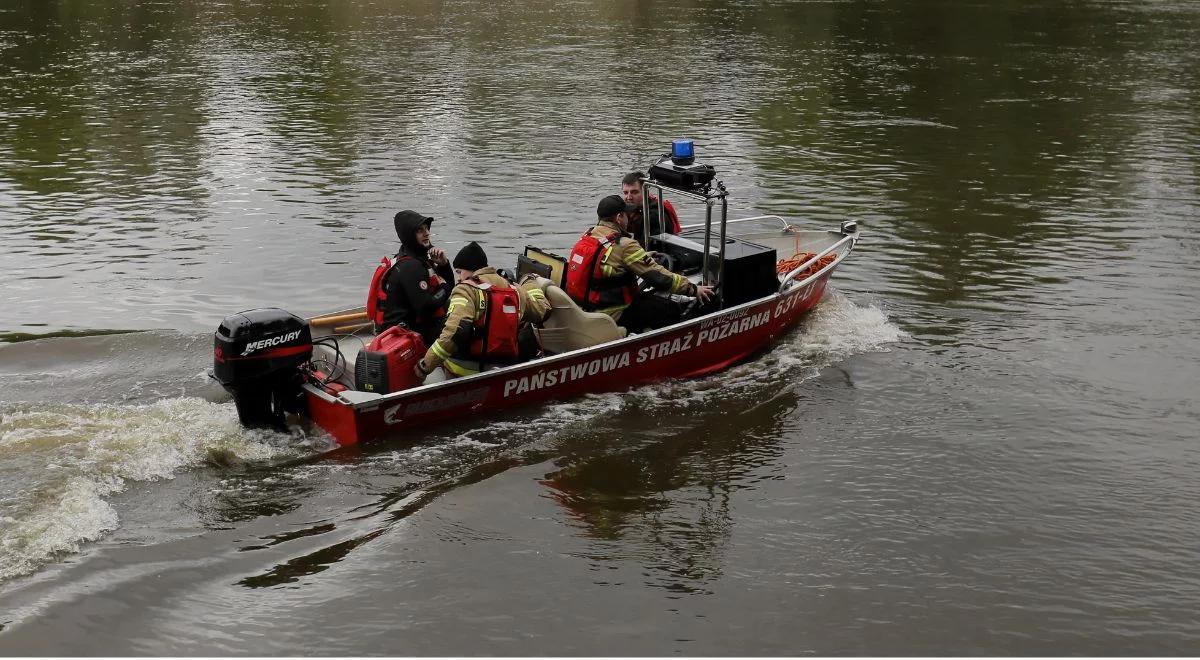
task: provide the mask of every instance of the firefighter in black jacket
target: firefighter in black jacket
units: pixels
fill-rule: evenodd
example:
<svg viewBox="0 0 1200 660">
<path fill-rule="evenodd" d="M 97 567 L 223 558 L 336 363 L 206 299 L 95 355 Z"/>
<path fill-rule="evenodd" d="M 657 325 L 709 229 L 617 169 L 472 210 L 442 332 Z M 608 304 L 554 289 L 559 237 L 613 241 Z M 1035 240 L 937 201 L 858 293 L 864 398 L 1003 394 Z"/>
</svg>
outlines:
<svg viewBox="0 0 1200 660">
<path fill-rule="evenodd" d="M 430 235 L 431 218 L 410 210 L 403 210 L 394 215 L 395 230 L 402 244 L 394 262 L 382 279 L 375 293 L 381 313 L 376 328 L 377 332 L 401 323 L 421 335 L 427 345 L 431 345 L 441 332 L 454 279 L 450 264 L 443 250 L 432 246 Z"/>
</svg>

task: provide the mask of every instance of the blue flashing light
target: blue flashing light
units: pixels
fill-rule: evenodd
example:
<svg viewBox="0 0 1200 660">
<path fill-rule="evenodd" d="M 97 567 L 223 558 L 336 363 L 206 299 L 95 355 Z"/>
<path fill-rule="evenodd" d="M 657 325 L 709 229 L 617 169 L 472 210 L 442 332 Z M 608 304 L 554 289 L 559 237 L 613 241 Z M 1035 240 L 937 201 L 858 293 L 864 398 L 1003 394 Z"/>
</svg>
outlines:
<svg viewBox="0 0 1200 660">
<path fill-rule="evenodd" d="M 671 159 L 682 164 L 688 164 L 694 160 L 694 144 L 692 139 L 676 139 L 672 141 Z"/>
</svg>

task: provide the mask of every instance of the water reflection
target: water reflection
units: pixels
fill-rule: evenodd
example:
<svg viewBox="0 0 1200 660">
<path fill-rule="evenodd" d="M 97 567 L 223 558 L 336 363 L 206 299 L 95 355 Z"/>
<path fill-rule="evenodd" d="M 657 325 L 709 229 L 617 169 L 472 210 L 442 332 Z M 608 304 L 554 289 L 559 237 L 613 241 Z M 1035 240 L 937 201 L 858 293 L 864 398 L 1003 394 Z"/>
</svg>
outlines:
<svg viewBox="0 0 1200 660">
<path fill-rule="evenodd" d="M 1111 202 L 1188 182 L 1199 114 L 1186 91 L 1197 85 L 1195 56 L 1185 43 L 1198 22 L 1186 4 L 970 5 L 931 0 L 901 5 L 693 3 L 667 10 L 661 3 L 574 3 L 566 13 L 546 3 L 438 5 L 349 2 L 137 3 L 113 6 L 55 0 L 0 13 L 0 209 L 20 222 L 0 221 L 0 271 L 16 281 L 8 330 L 46 322 L 55 329 L 80 325 L 70 314 L 36 309 L 36 301 L 56 298 L 84 307 L 102 288 L 120 292 L 95 322 L 117 328 L 115 317 L 142 311 L 146 327 L 203 327 L 230 309 L 302 299 L 313 309 L 338 306 L 389 238 L 387 219 L 399 204 L 426 209 L 440 219 L 441 241 L 451 248 L 471 238 L 508 251 L 533 237 L 567 243 L 587 218 L 588 202 L 626 170 L 645 165 L 669 136 L 694 134 L 736 194 L 740 208 L 832 221 L 855 216 L 883 248 L 871 256 L 889 293 L 959 308 L 997 311 L 1037 302 L 1041 289 L 1076 282 L 1071 267 L 1097 247 L 1118 253 L 1136 244 L 1127 209 Z M 295 284 L 271 271 L 284 264 L 307 269 Z M 168 294 L 184 301 L 171 309 L 155 302 Z"/>
<path fill-rule="evenodd" d="M 357 547 L 383 534 L 387 530 L 379 529 L 365 535 L 330 545 L 305 555 L 275 566 L 267 572 L 247 577 L 239 581 L 238 585 L 253 589 L 273 587 L 296 582 L 304 577 L 318 574 L 328 569 L 333 565 L 343 560 Z M 330 526 L 319 528 L 311 533 L 326 533 L 334 529 Z M 298 538 L 304 534 L 291 537 Z"/>
<path fill-rule="evenodd" d="M 735 519 L 729 505 L 735 491 L 753 491 L 761 480 L 780 478 L 782 423 L 799 406 L 799 396 L 784 381 L 772 379 L 725 399 L 716 409 L 691 405 L 673 414 L 653 403 L 640 417 L 635 410 L 623 416 L 625 424 L 620 427 L 600 426 L 595 435 L 616 440 L 597 444 L 594 438 L 562 447 L 562 455 L 553 460 L 557 468 L 540 480 L 551 497 L 593 542 L 584 557 L 599 570 L 619 560 L 641 562 L 649 585 L 680 593 L 707 593 L 707 585 L 725 573 L 725 558 Z M 670 432 L 660 433 L 650 430 L 659 424 Z"/>
<path fill-rule="evenodd" d="M 772 378 L 711 384 L 726 395 L 715 411 L 704 393 L 685 407 L 664 407 L 659 392 L 625 394 L 619 427 L 607 421 L 579 427 L 565 423 L 553 410 L 536 413 L 532 421 L 521 424 L 527 432 L 511 441 L 492 445 L 443 428 L 403 451 L 383 442 L 303 458 L 288 464 L 229 477 L 207 506 L 208 526 L 218 528 L 231 521 L 288 514 L 296 502 L 332 496 L 310 490 L 324 481 L 313 472 L 347 469 L 370 472 L 379 483 L 400 480 L 378 496 L 330 519 L 314 520 L 238 544 L 238 552 L 266 551 L 290 541 L 309 539 L 265 571 L 245 576 L 237 584 L 252 588 L 277 587 L 322 572 L 354 555 L 355 549 L 394 530 L 442 496 L 480 484 L 510 470 L 551 461 L 558 467 L 539 481 L 592 542 L 583 558 L 599 570 L 617 561 L 634 561 L 645 567 L 648 585 L 679 593 L 705 593 L 706 585 L 721 575 L 733 520 L 729 499 L 738 490 L 753 490 L 760 481 L 780 478 L 783 425 L 800 400 L 786 379 Z M 451 526 L 437 534 L 455 542 L 470 531 Z M 460 438 L 461 451 L 432 450 L 450 438 Z M 512 424 L 501 420 L 482 429 L 484 438 Z M 595 438 L 625 436 L 620 443 L 598 443 Z M 548 438 L 537 441 L 539 426 L 546 426 Z M 706 428 L 708 439 L 696 438 L 695 428 Z"/>
<path fill-rule="evenodd" d="M 236 584 L 253 589 L 279 587 L 325 571 L 352 556 L 354 551 L 365 544 L 395 530 L 409 518 L 446 493 L 478 483 L 522 464 L 516 457 L 488 455 L 464 462 L 423 464 L 419 457 L 421 449 L 409 450 L 403 463 L 398 466 L 391 457 L 395 450 L 383 442 L 373 445 L 339 448 L 327 453 L 310 456 L 266 470 L 272 476 L 261 480 L 268 484 L 262 497 L 247 502 L 242 495 L 248 485 L 239 478 L 240 487 L 219 494 L 211 504 L 213 514 L 223 519 L 239 516 L 254 517 L 292 512 L 293 497 L 323 481 L 313 476 L 331 470 L 354 469 L 371 472 L 375 478 L 388 485 L 383 493 L 347 510 L 344 500 L 318 491 L 306 493 L 310 503 L 314 496 L 329 498 L 339 507 L 333 517 L 305 523 L 288 531 L 264 535 L 237 546 L 239 552 L 267 551 L 281 544 L 306 539 L 301 554 L 288 556 L 266 570 L 242 578 Z M 292 488 L 277 488 L 282 483 L 294 483 Z"/>
<path fill-rule="evenodd" d="M 1067 8 L 1052 4 L 966 7 L 952 3 L 922 2 L 899 6 L 837 5 L 827 30 L 838 45 L 839 67 L 820 79 L 800 80 L 769 105 L 757 159 L 765 174 L 780 185 L 767 188 L 767 203 L 784 214 L 797 208 L 796 189 L 811 188 L 817 217 L 838 209 L 863 216 L 874 238 L 897 243 L 871 256 L 885 261 L 895 293 L 959 307 L 1006 310 L 1036 301 L 1046 287 L 1075 281 L 1068 260 L 1094 257 L 1095 250 L 1080 250 L 1077 241 L 1094 241 L 1118 260 L 1133 243 L 1120 230 L 1131 228 L 1129 217 L 1110 201 L 1128 197 L 1138 169 L 1184 158 L 1173 137 L 1154 135 L 1159 151 L 1148 157 L 1140 153 L 1146 127 L 1164 119 L 1195 134 L 1197 111 L 1169 95 L 1130 104 L 1129 86 L 1158 89 L 1178 86 L 1182 70 L 1195 70 L 1193 54 L 1173 47 L 1141 74 L 1132 63 L 1148 41 L 1170 42 L 1177 33 L 1178 5 L 1126 10 L 1151 14 L 1132 23 L 1129 13 L 1095 5 Z M 806 158 L 777 146 L 785 140 L 808 146 Z M 812 175 L 816 183 L 796 182 L 802 172 Z M 780 64 L 793 53 L 783 50 L 772 60 Z M 819 46 L 808 48 L 813 57 L 821 57 Z M 876 39 L 862 39 L 864 25 Z M 1153 108 L 1148 118 L 1138 106 Z M 836 158 L 820 157 L 836 148 Z"/>
</svg>

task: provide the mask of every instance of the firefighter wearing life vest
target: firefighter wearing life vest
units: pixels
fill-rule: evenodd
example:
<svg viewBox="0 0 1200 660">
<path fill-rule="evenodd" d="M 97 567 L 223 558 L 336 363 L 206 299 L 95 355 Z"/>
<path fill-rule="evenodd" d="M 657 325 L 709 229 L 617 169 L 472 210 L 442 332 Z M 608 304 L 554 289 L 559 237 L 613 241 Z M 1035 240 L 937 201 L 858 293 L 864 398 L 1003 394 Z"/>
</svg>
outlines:
<svg viewBox="0 0 1200 660">
<path fill-rule="evenodd" d="M 713 287 L 693 284 L 682 275 L 674 273 L 659 265 L 637 240 L 627 235 L 629 215 L 634 208 L 616 194 L 601 199 L 597 207 L 598 224 L 582 236 L 573 248 L 567 263 L 566 289 L 569 296 L 585 310 L 607 313 L 632 333 L 660 326 L 652 306 L 645 302 L 639 291 L 638 277 L 653 289 L 688 296 L 696 296 L 704 303 L 712 296 Z"/>
<path fill-rule="evenodd" d="M 444 251 L 432 246 L 430 229 L 433 218 L 410 210 L 395 213 L 394 224 L 401 246 L 393 261 L 385 258 L 375 272 L 367 302 L 367 312 L 378 333 L 399 323 L 420 334 L 427 345 L 438 336 L 444 323 L 453 282 L 453 273 Z"/>
<path fill-rule="evenodd" d="M 477 373 L 481 366 L 489 364 L 510 364 L 536 356 L 537 344 L 530 333 L 523 342 L 523 332 L 529 323 L 540 323 L 550 311 L 551 307 L 542 290 L 532 282 L 524 286 L 514 286 L 487 264 L 486 254 L 477 243 L 471 242 L 454 257 L 453 266 L 459 282 L 451 291 L 445 327 L 414 369 L 422 380 L 438 367 L 442 367 L 450 378 Z"/>
<path fill-rule="evenodd" d="M 659 199 L 650 193 L 643 195 L 642 181 L 647 177 L 643 172 L 636 171 L 626 174 L 622 179 L 622 196 L 625 202 L 635 207 L 630 213 L 628 233 L 637 239 L 643 236 L 643 224 L 648 224 L 649 236 L 654 236 L 661 233 L 680 234 L 681 226 L 677 212 L 669 200 L 663 199 L 662 203 L 665 220 L 659 218 Z M 647 201 L 648 211 L 644 219 L 643 215 L 643 196 Z"/>
</svg>

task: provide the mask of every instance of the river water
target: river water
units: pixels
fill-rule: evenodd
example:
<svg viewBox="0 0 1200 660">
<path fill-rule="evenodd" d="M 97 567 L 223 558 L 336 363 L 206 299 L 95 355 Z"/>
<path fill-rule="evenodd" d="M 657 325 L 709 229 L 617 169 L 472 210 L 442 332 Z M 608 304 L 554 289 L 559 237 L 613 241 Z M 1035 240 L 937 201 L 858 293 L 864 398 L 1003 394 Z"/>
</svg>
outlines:
<svg viewBox="0 0 1200 660">
<path fill-rule="evenodd" d="M 1200 5 L 1181 1 L 896 2 L 260 0 L 0 2 L 0 579 L 0 654 L 766 655 L 771 654 L 1196 654 L 1200 649 L 1200 447 L 1198 440 L 1200 257 Z M 227 396 L 207 380 L 213 330 L 225 314 L 266 305 L 306 314 L 358 305 L 375 262 L 395 248 L 390 216 L 405 207 L 435 215 L 434 240 L 452 252 L 474 239 L 502 264 L 523 246 L 568 247 L 625 171 L 646 166 L 676 137 L 691 137 L 728 187 L 736 215 L 770 213 L 822 227 L 855 218 L 864 238 L 804 325 L 762 356 L 719 375 L 505 412 L 341 451 L 320 433 L 243 431 Z"/>
</svg>

